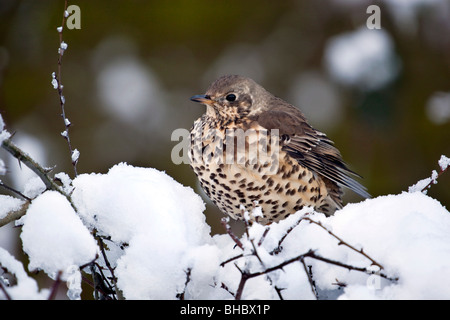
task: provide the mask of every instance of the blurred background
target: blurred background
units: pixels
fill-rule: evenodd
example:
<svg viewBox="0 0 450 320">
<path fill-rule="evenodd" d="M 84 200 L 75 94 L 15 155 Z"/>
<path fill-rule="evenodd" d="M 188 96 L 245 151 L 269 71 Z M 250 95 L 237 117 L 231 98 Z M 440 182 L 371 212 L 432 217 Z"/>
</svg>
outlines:
<svg viewBox="0 0 450 320">
<path fill-rule="evenodd" d="M 234 1 L 181 0 L 163 1 L 130 0 L 126 1 L 68 1 L 80 7 L 81 29 L 64 29 L 63 39 L 69 45 L 63 57 L 62 80 L 66 102 L 66 115 L 72 124 L 70 132 L 73 147 L 80 151 L 78 173 L 106 173 L 115 163 L 126 162 L 132 165 L 158 168 L 202 195 L 195 176 L 187 164 L 175 165 L 171 159 L 171 150 L 180 141 L 171 141 L 171 133 L 178 128 L 189 129 L 205 108 L 188 100 L 192 95 L 204 93 L 211 82 L 222 74 L 239 74 L 253 78 L 271 92 L 299 107 L 316 128 L 327 133 L 340 150 L 350 167 L 364 177 L 362 181 L 373 196 L 401 193 L 439 168 L 437 162 L 442 154 L 450 156 L 450 0 L 392 0 L 376 1 L 352 0 L 266 1 L 260 0 Z M 57 71 L 59 36 L 56 28 L 61 25 L 64 1 L 0 0 L 0 110 L 8 131 L 15 132 L 14 141 L 43 165 L 74 175 L 67 144 L 60 134 L 64 129 L 58 95 L 51 85 L 51 73 Z M 30 174 L 2 150 L 0 156 L 7 164 L 8 174 L 0 178 L 21 191 Z M 450 174 L 446 173 L 427 193 L 448 208 L 450 197 Z M 206 215 L 214 233 L 223 233 L 220 223 L 221 213 L 205 198 L 207 205 Z M 366 13 L 368 6 L 375 4 L 380 8 L 380 29 L 367 28 L 373 12 Z M 11 237 L 1 228 L 0 245 L 6 247 L 6 239 Z M 347 201 L 360 201 L 356 195 L 347 194 Z"/>
</svg>

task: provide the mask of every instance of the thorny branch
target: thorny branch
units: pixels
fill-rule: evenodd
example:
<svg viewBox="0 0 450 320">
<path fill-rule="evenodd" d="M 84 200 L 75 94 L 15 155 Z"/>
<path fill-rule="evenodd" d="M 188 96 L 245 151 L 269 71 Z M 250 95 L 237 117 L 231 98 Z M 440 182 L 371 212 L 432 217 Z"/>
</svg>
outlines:
<svg viewBox="0 0 450 320">
<path fill-rule="evenodd" d="M 311 249 L 305 253 L 284 261 L 277 265 L 270 267 L 266 267 L 258 254 L 257 249 L 252 239 L 249 239 L 253 247 L 251 255 L 256 257 L 263 267 L 263 271 L 251 272 L 247 269 L 242 270 L 236 263 L 235 265 L 242 275 L 235 294 L 234 295 L 223 283 L 221 287 L 226 287 L 228 292 L 233 295 L 236 300 L 241 300 L 246 282 L 250 279 L 260 276 L 265 275 L 273 286 L 273 283 L 268 275 L 270 273 L 277 270 L 281 270 L 287 265 L 298 262 L 301 263 L 308 279 L 313 294 L 317 299 L 319 298 L 311 268 L 306 265 L 305 259 L 310 258 L 343 268 L 371 275 L 376 274 L 385 279 L 396 282 L 399 278 L 391 277 L 381 272 L 377 272 L 364 267 L 355 266 L 321 256 Z M 328 229 L 321 223 L 312 219 L 305 214 L 292 226 L 286 232 L 279 242 L 277 247 L 269 253 L 273 255 L 282 252 L 281 244 L 290 232 L 303 221 L 307 221 L 316 225 L 326 231 L 329 235 L 338 240 L 338 245 L 343 245 L 370 260 L 371 264 L 383 269 L 382 265 L 376 261 L 363 251 L 363 249 L 358 250 Z M 224 219 L 222 223 L 225 227 L 227 232 L 236 244 L 240 243 L 239 247 L 243 249 L 243 244 L 231 230 L 231 229 Z M 228 263 L 248 256 L 240 254 L 221 263 L 222 268 Z M 267 227 L 257 245 L 259 248 L 270 230 L 270 227 Z M 274 287 L 280 299 L 283 299 L 281 293 L 282 289 Z M 248 238 L 249 224 L 246 222 L 246 233 Z"/>
</svg>

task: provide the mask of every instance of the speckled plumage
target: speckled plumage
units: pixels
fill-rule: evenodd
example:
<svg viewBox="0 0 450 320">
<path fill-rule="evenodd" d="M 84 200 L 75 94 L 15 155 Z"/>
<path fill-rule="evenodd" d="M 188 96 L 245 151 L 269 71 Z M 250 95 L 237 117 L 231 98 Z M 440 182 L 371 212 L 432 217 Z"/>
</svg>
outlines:
<svg viewBox="0 0 450 320">
<path fill-rule="evenodd" d="M 191 131 L 190 163 L 208 197 L 225 213 L 236 219 L 242 218 L 243 208 L 250 212 L 256 203 L 262 210 L 263 216 L 256 218 L 258 222 L 265 224 L 282 219 L 307 205 L 313 207 L 318 211 L 330 215 L 342 206 L 342 187 L 347 187 L 364 197 L 370 197 L 364 187 L 351 177 L 354 173 L 346 167 L 339 152 L 325 134 L 311 127 L 304 116 L 298 109 L 281 99 L 274 96 L 252 80 L 241 76 L 232 75 L 219 78 L 209 87 L 205 95 L 193 96 L 191 100 L 207 105 L 206 113 L 195 122 Z"/>
</svg>

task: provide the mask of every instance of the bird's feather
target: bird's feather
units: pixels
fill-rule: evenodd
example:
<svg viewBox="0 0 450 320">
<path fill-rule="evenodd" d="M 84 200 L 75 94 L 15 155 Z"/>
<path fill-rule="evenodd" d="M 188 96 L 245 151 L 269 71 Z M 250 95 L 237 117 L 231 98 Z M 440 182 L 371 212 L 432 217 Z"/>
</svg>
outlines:
<svg viewBox="0 0 450 320">
<path fill-rule="evenodd" d="M 278 128 L 280 137 L 284 137 L 282 144 L 282 149 L 286 151 L 302 165 L 323 177 L 337 184 L 348 188 L 365 198 L 369 198 L 371 196 L 364 187 L 352 177 L 360 177 L 356 173 L 349 169 L 344 162 L 340 153 L 334 146 L 332 141 L 323 133 L 315 129 L 309 125 L 304 116 L 297 108 L 278 98 L 274 97 L 268 110 L 264 111 L 255 117 L 259 125 L 269 130 Z"/>
</svg>

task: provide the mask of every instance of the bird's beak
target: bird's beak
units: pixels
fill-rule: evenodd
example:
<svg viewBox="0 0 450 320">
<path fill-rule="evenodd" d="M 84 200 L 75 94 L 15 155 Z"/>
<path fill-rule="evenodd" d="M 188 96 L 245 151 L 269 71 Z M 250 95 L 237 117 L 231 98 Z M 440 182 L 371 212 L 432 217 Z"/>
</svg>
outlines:
<svg viewBox="0 0 450 320">
<path fill-rule="evenodd" d="M 211 105 L 215 102 L 209 97 L 211 96 L 205 95 L 195 95 L 190 98 L 190 100 L 196 102 L 208 105 Z"/>
</svg>

